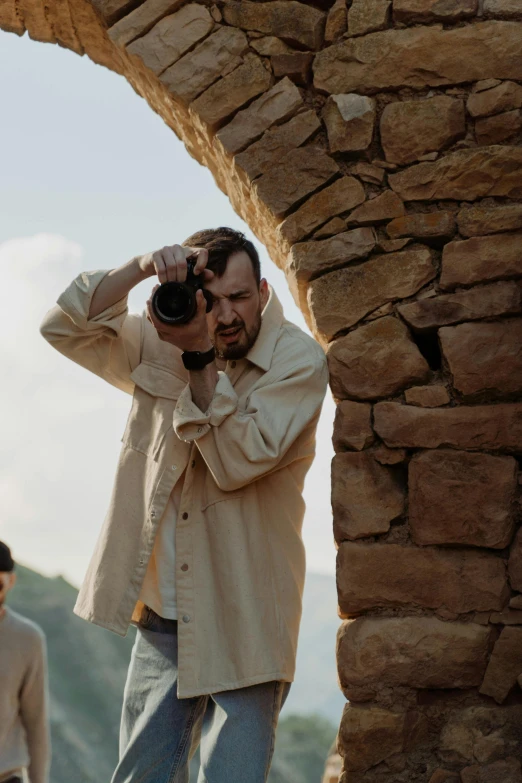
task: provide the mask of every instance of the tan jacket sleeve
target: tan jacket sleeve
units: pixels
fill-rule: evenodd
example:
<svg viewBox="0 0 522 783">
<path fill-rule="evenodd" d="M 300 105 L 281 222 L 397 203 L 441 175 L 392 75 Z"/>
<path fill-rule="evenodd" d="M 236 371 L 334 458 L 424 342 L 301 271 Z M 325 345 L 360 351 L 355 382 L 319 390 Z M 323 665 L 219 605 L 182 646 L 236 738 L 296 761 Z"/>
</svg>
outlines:
<svg viewBox="0 0 522 783">
<path fill-rule="evenodd" d="M 57 305 L 48 312 L 43 321 L 40 330 L 42 335 L 56 350 L 125 392 L 132 394 L 134 386 L 129 376 L 140 362 L 142 335 L 142 315 L 128 315 L 127 296 L 92 319 L 87 319 L 92 298 L 97 287 L 108 271 L 82 272 L 59 297 Z"/>
<path fill-rule="evenodd" d="M 45 639 L 43 635 L 38 634 L 32 655 L 30 666 L 25 676 L 20 695 L 20 707 L 21 719 L 26 732 L 30 761 L 28 770 L 30 783 L 48 783 L 51 751 L 48 708 L 47 662 Z"/>
<path fill-rule="evenodd" d="M 174 429 L 179 438 L 186 441 L 195 441 L 217 485 L 224 491 L 239 489 L 275 469 L 294 442 L 320 411 L 326 390 L 327 378 L 326 361 L 313 356 L 309 361 L 290 368 L 282 375 L 269 371 L 258 388 L 254 388 L 245 411 L 238 410 L 238 397 L 227 375 L 219 372 L 219 378 L 211 404 L 206 413 L 201 412 L 192 399 L 190 386 L 186 387 L 180 396 L 174 414 Z"/>
</svg>

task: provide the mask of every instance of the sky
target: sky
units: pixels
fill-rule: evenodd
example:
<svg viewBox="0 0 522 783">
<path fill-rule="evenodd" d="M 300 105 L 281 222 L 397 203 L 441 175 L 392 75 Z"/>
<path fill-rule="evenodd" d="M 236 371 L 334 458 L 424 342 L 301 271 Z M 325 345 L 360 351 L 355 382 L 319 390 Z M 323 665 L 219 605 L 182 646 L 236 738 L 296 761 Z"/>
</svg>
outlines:
<svg viewBox="0 0 522 783">
<path fill-rule="evenodd" d="M 136 255 L 181 241 L 197 229 L 225 224 L 244 231 L 260 248 L 264 274 L 283 302 L 286 316 L 307 331 L 306 325 L 288 290 L 284 277 L 217 187 L 209 172 L 192 159 L 176 136 L 120 76 L 55 45 L 43 44 L 0 31 L 0 94 L 2 98 L 0 192 L 0 368 L 0 538 L 11 545 L 15 559 L 47 575 L 63 575 L 76 586 L 80 585 L 105 515 L 131 399 L 62 357 L 43 341 L 38 330 L 41 319 L 70 281 L 83 269 L 109 269 L 120 265 Z M 335 573 L 330 500 L 331 432 L 335 406 L 328 392 L 318 430 L 317 458 L 308 476 L 305 492 L 307 504 L 304 532 L 308 569 L 324 573 Z M 141 311 L 153 283 L 147 280 L 130 293 L 130 310 Z"/>
</svg>

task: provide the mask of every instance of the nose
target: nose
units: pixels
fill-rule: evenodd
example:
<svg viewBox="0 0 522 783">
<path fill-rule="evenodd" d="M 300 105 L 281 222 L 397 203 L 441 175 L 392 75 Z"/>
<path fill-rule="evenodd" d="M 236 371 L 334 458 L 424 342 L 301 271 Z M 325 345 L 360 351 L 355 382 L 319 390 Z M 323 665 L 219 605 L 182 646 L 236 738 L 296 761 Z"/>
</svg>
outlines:
<svg viewBox="0 0 522 783">
<path fill-rule="evenodd" d="M 233 323 L 236 319 L 236 315 L 233 308 L 232 304 L 228 299 L 223 299 L 216 302 L 214 306 L 218 311 L 214 314 L 217 320 L 220 325 L 229 325 Z"/>
</svg>

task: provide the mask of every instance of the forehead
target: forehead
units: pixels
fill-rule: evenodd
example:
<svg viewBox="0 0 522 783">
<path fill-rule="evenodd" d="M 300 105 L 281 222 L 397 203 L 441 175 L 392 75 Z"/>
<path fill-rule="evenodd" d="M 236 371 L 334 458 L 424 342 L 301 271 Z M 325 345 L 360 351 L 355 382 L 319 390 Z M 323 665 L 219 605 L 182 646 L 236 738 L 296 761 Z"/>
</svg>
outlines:
<svg viewBox="0 0 522 783">
<path fill-rule="evenodd" d="M 216 276 L 208 283 L 205 286 L 212 294 L 217 295 L 226 296 L 238 290 L 246 290 L 251 291 L 257 288 L 252 262 L 246 251 L 239 251 L 229 257 L 224 275 L 220 279 Z"/>
</svg>

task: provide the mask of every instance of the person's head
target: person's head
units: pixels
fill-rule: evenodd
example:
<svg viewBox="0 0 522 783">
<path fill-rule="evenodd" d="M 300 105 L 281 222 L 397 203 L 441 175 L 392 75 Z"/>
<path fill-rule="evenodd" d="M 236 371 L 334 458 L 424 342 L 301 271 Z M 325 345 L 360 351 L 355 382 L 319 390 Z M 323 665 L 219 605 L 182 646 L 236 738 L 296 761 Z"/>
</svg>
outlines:
<svg viewBox="0 0 522 783">
<path fill-rule="evenodd" d="M 214 274 L 213 278 L 205 284 L 205 289 L 212 294 L 214 303 L 212 310 L 207 316 L 209 332 L 218 356 L 224 360 L 243 358 L 254 344 L 261 328 L 261 315 L 270 295 L 267 282 L 261 278 L 260 262 L 256 247 L 242 233 L 225 227 L 214 229 L 208 229 L 197 232 L 189 237 L 183 244 L 190 247 L 205 248 L 210 252 L 207 266 Z"/>
<path fill-rule="evenodd" d="M 9 547 L 4 543 L 0 541 L 0 614 L 2 611 L 8 591 L 14 586 L 16 580 L 16 575 L 14 570 L 15 566 Z"/>
</svg>

